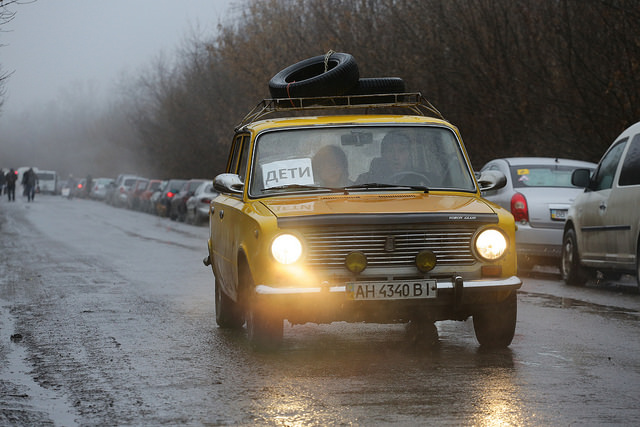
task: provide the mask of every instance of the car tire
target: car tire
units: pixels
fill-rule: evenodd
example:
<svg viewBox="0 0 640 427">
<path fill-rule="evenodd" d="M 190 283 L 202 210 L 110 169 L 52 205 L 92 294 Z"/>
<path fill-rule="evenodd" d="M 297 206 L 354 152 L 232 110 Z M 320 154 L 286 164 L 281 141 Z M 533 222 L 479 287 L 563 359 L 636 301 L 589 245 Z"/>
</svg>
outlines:
<svg viewBox="0 0 640 427">
<path fill-rule="evenodd" d="M 406 89 L 403 79 L 398 77 L 383 77 L 379 78 L 360 78 L 354 88 L 348 93 L 351 95 L 368 95 L 377 94 L 400 93 L 405 93 Z"/>
<path fill-rule="evenodd" d="M 512 291 L 510 295 L 503 301 L 499 303 L 493 304 L 480 310 L 473 314 L 473 323 L 476 339 L 482 347 L 489 348 L 506 348 L 511 344 L 515 331 L 517 316 L 517 291 Z"/>
<path fill-rule="evenodd" d="M 226 329 L 237 329 L 242 327 L 245 321 L 244 318 L 244 314 L 241 305 L 235 302 L 224 293 L 220 286 L 217 277 L 215 280 L 215 310 L 216 322 L 219 327 Z"/>
<path fill-rule="evenodd" d="M 272 98 L 286 98 L 343 95 L 358 84 L 359 72 L 356 61 L 350 54 L 337 52 L 330 55 L 327 61 L 328 68 L 325 73 L 325 54 L 309 58 L 287 67 L 273 76 L 269 82 L 269 90 Z"/>
<path fill-rule="evenodd" d="M 255 285 L 247 265 L 239 269 L 239 288 L 243 290 L 248 295 L 247 300 L 245 317 L 247 325 L 247 333 L 248 339 L 252 347 L 257 350 L 268 350 L 277 348 L 281 343 L 283 336 L 283 325 L 284 319 L 277 312 L 270 310 L 264 305 L 258 304 L 255 293 Z"/>
<path fill-rule="evenodd" d="M 588 277 L 585 270 L 580 263 L 580 261 L 576 235 L 574 229 L 570 227 L 564 234 L 563 239 L 562 252 L 561 273 L 563 279 L 567 285 L 576 286 L 583 286 L 586 282 Z"/>
<path fill-rule="evenodd" d="M 268 350 L 276 348 L 281 344 L 283 337 L 283 318 L 256 304 L 254 299 L 249 301 L 246 317 L 247 321 L 247 333 L 249 341 L 254 349 L 263 350 Z"/>
</svg>

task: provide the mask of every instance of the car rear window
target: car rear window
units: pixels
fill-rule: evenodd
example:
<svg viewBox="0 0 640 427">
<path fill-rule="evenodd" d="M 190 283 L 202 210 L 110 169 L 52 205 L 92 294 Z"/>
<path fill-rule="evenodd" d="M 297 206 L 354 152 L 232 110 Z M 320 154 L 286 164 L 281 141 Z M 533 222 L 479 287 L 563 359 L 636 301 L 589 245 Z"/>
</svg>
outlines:
<svg viewBox="0 0 640 427">
<path fill-rule="evenodd" d="M 571 176 L 576 167 L 549 165 L 520 165 L 518 166 L 511 166 L 510 170 L 511 172 L 513 185 L 515 188 L 534 187 L 554 187 L 575 188 L 571 183 Z"/>
</svg>

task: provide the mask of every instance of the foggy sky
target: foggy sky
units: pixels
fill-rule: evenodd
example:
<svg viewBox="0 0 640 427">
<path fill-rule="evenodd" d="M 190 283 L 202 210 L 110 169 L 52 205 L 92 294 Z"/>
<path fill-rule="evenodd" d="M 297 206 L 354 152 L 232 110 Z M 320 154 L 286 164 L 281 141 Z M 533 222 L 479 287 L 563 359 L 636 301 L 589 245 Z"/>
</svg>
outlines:
<svg viewBox="0 0 640 427">
<path fill-rule="evenodd" d="M 170 59 L 182 42 L 194 35 L 213 35 L 218 24 L 228 19 L 235 2 L 228 0 L 22 0 L 19 4 L 9 5 L 9 10 L 16 12 L 15 18 L 0 28 L 0 65 L 4 73 L 13 72 L 5 86 L 6 94 L 0 117 L 0 167 L 18 166 L 6 164 L 7 152 L 16 147 L 35 154 L 37 161 L 59 150 L 55 147 L 43 147 L 43 139 L 26 132 L 25 126 L 43 126 L 42 112 L 72 103 L 76 105 L 86 103 L 94 108 L 108 100 L 119 81 L 139 74 L 161 55 Z M 47 129 L 38 129 L 39 135 L 46 134 Z M 11 129 L 19 123 L 20 129 Z"/>
<path fill-rule="evenodd" d="M 212 34 L 227 9 L 230 0 L 36 0 L 35 2 L 9 6 L 16 13 L 15 18 L 3 27 L 0 33 L 0 63 L 6 72 L 15 71 L 8 82 L 5 111 L 17 111 L 36 103 L 43 103 L 56 97 L 62 89 L 78 84 L 90 84 L 107 90 L 111 82 L 124 72 L 135 72 L 162 52 L 169 54 L 175 50 L 186 35 L 194 30 Z"/>
</svg>

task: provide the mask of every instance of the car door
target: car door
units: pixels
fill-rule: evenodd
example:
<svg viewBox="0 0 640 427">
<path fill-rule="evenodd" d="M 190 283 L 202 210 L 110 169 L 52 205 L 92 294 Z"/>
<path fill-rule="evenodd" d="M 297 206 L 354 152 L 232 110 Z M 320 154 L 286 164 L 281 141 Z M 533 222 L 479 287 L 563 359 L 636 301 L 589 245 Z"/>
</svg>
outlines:
<svg viewBox="0 0 640 427">
<path fill-rule="evenodd" d="M 242 194 L 222 194 L 212 202 L 213 209 L 210 234 L 213 251 L 213 260 L 215 272 L 221 276 L 216 278 L 226 294 L 235 300 L 237 296 L 236 282 L 237 274 L 237 259 L 241 229 L 243 224 L 243 215 L 244 199 Z M 243 158 L 248 155 L 249 135 L 237 135 L 233 142 L 232 152 L 227 165 L 226 173 L 238 173 L 238 168 Z"/>
<path fill-rule="evenodd" d="M 584 262 L 596 266 L 606 261 L 608 249 L 608 233 L 614 233 L 615 229 L 606 226 L 605 219 L 612 187 L 620 159 L 627 142 L 626 138 L 615 143 L 602 158 L 588 188 L 585 191 L 576 207 L 576 215 L 579 219 L 579 232 L 582 236 L 581 247 L 581 257 Z"/>
<path fill-rule="evenodd" d="M 638 208 L 640 204 L 640 134 L 636 134 L 631 140 L 623 154 L 615 184 L 606 203 L 606 208 L 603 219 L 605 227 L 609 228 L 608 235 L 608 251 L 607 257 L 609 261 L 617 264 L 620 268 L 631 269 L 635 268 L 635 260 L 637 253 L 637 242 L 639 217 Z"/>
</svg>

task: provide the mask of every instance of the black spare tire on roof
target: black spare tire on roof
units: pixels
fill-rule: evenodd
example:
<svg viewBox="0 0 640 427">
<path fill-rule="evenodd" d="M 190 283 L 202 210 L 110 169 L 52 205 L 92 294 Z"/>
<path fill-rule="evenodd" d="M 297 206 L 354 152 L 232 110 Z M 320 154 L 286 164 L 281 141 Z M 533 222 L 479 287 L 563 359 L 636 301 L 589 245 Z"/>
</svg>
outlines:
<svg viewBox="0 0 640 427">
<path fill-rule="evenodd" d="M 313 97 L 342 95 L 353 89 L 358 82 L 359 72 L 357 63 L 351 54 L 336 52 L 329 55 L 321 55 L 303 60 L 282 70 L 272 77 L 269 83 L 270 94 L 274 98 Z"/>
<path fill-rule="evenodd" d="M 405 93 L 405 84 L 402 78 L 396 77 L 380 77 L 376 78 L 360 78 L 355 86 L 347 93 L 350 95 L 368 95 L 377 94 L 400 93 Z"/>
</svg>

